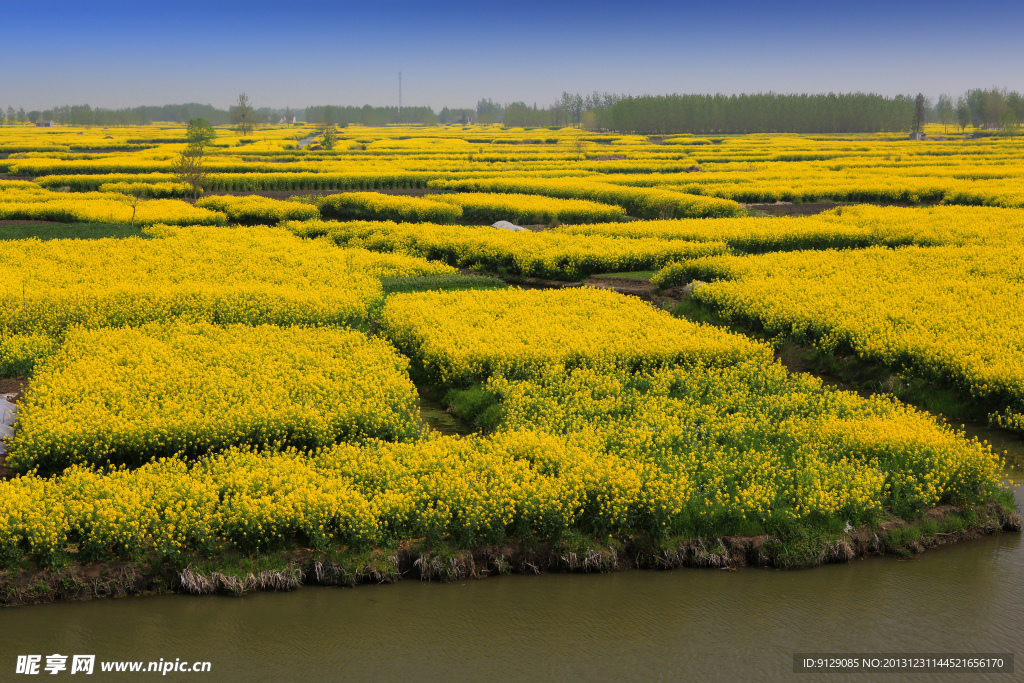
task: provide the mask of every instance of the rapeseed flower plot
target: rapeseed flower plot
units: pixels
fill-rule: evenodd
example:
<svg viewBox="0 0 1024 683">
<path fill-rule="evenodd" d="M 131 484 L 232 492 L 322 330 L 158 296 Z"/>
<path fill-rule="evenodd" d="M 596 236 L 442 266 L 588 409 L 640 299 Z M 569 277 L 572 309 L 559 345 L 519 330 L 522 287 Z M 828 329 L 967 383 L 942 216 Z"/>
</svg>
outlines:
<svg viewBox="0 0 1024 683">
<path fill-rule="evenodd" d="M 786 333 L 836 355 L 850 355 L 955 389 L 997 412 L 991 418 L 1007 427 L 1020 428 L 1019 416 L 1024 412 L 1024 297 L 1024 266 L 1019 245 L 995 244 L 842 251 L 796 252 L 757 255 L 710 257 L 668 267 L 652 279 L 663 287 L 696 279 L 713 281 L 696 288 L 692 296 L 728 319 L 755 325 L 775 334 Z"/>
<path fill-rule="evenodd" d="M 445 274 L 455 272 L 450 266 L 402 255 L 378 254 L 359 249 L 339 249 L 323 241 L 300 239 L 285 231 L 271 228 L 180 228 L 156 226 L 153 231 L 165 237 L 90 240 L 12 241 L 0 243 L 0 265 L 6 276 L 0 280 L 0 338 L 13 334 L 58 334 L 75 323 L 91 327 L 131 325 L 180 317 L 221 322 L 321 325 L 332 324 L 361 324 L 383 297 L 378 277 Z"/>
<path fill-rule="evenodd" d="M 684 363 L 714 365 L 729 364 L 748 357 L 770 358 L 769 347 L 723 330 L 675 318 L 640 301 L 590 287 L 555 290 L 531 290 L 511 289 L 486 291 L 397 294 L 388 298 L 380 317 L 381 331 L 397 348 L 420 365 L 432 380 L 446 386 L 460 386 L 482 381 L 493 375 L 530 376 L 549 366 L 606 366 L 639 369 Z"/>
<path fill-rule="evenodd" d="M 249 553 L 280 548 L 295 541 L 321 548 L 330 538 L 359 548 L 379 539 L 380 535 L 373 509 L 346 478 L 318 470 L 299 452 L 258 454 L 248 449 L 233 449 L 188 466 L 183 460 L 163 458 L 134 470 L 119 469 L 105 472 L 74 466 L 58 478 L 46 479 L 29 475 L 0 483 L 0 564 L 6 564 L 28 551 L 44 566 L 59 558 L 70 543 L 76 545 L 81 561 L 137 557 L 154 551 L 173 563 L 190 552 L 208 553 L 233 548 Z"/>
<path fill-rule="evenodd" d="M 647 218 L 712 217 L 722 217 L 736 215 L 740 210 L 739 205 L 729 200 L 698 196 L 653 188 L 638 188 L 613 184 L 589 178 L 573 180 L 502 177 L 498 178 L 474 178 L 462 180 L 431 180 L 428 186 L 448 190 L 536 194 L 569 199 L 579 199 L 619 205 L 630 215 Z"/>
<path fill-rule="evenodd" d="M 425 198 L 409 197 L 389 195 L 373 192 L 349 192 L 316 198 L 316 206 L 323 217 L 350 220 L 391 220 L 401 222 L 420 222 L 451 223 L 462 218 L 462 211 L 459 207 Z"/>
<path fill-rule="evenodd" d="M 490 181 L 507 183 L 491 191 L 525 192 L 619 204 L 632 215 L 650 218 L 665 216 L 735 215 L 739 207 L 722 199 L 748 202 L 807 201 L 936 202 L 951 204 L 1022 207 L 1020 141 L 998 138 L 911 143 L 902 135 L 806 135 L 772 134 L 716 137 L 587 134 L 590 149 L 582 160 L 565 144 L 579 135 L 576 129 L 544 132 L 486 126 L 442 130 L 415 126 L 373 127 L 351 126 L 344 130 L 334 150 L 299 149 L 295 139 L 312 132 L 269 128 L 258 141 L 241 139 L 231 131 L 221 131 L 209 152 L 210 190 L 309 190 L 425 187 L 429 182 L 466 184 L 466 189 L 486 189 L 475 184 Z M 184 127 L 160 125 L 127 129 L 36 129 L 6 126 L 0 133 L 0 172 L 38 178 L 44 185 L 78 191 L 98 189 L 102 183 L 170 181 L 177 143 L 184 139 Z M 532 181 L 549 178 L 544 187 L 527 187 Z"/>
<path fill-rule="evenodd" d="M 385 294 L 380 279 L 454 275 L 456 267 L 574 280 L 593 274 L 666 268 L 653 279 L 664 287 L 704 279 L 692 297 L 733 320 L 954 387 L 991 408 L 996 423 L 1024 431 L 1020 250 L 1024 226 L 1020 140 L 988 139 L 913 143 L 896 134 L 844 135 L 645 136 L 587 132 L 585 154 L 572 146 L 580 130 L 506 129 L 500 126 L 348 126 L 330 151 L 299 146 L 312 127 L 266 128 L 256 141 L 222 129 L 208 151 L 209 191 L 358 191 L 323 199 L 208 196 L 190 205 L 172 171 L 185 127 L 162 124 L 124 129 L 0 127 L 0 173 L 29 180 L 0 180 L 0 218 L 128 222 L 133 194 L 156 197 L 134 208 L 150 239 L 0 242 L 0 375 L 30 377 L 8 463 L 25 474 L 0 482 L 0 567 L 19 566 L 27 556 L 42 566 L 158 555 L 175 566 L 231 550 L 248 555 L 298 547 L 360 552 L 401 542 L 464 548 L 516 540 L 554 542 L 567 535 L 645 535 L 667 548 L 680 539 L 771 533 L 794 522 L 833 531 L 898 515 L 912 520 L 934 505 L 970 506 L 998 501 L 999 462 L 990 449 L 893 400 L 836 391 L 774 363 L 768 346 L 716 328 L 675 319 L 635 299 L 589 289 Z M 420 423 L 412 377 L 452 388 L 470 387 L 493 400 L 494 431 L 465 437 L 439 435 Z M 937 202 L 933 207 L 844 206 L 801 218 L 754 218 L 737 201 Z M 443 224 L 499 219 L 568 224 L 542 234 Z M 405 222 L 322 221 L 333 205 Z M 393 196 L 366 190 L 441 189 L 427 197 Z M 286 229 L 226 224 L 286 222 Z"/>
<path fill-rule="evenodd" d="M 507 231 L 485 226 L 451 226 L 423 223 L 305 221 L 288 223 L 284 226 L 301 236 L 312 237 L 326 236 L 339 245 L 416 256 L 460 267 L 505 271 L 521 275 L 568 280 L 578 279 L 594 273 L 655 269 L 677 260 L 725 252 L 727 247 L 721 242 L 647 239 L 627 240 L 595 236 L 576 236 L 553 232 Z"/>
<path fill-rule="evenodd" d="M 227 196 L 222 195 L 204 197 L 195 202 L 195 206 L 224 213 L 230 222 L 248 225 L 260 224 L 265 225 L 273 225 L 286 220 L 307 220 L 319 218 L 320 214 L 315 207 L 298 203 L 282 201 L 260 196 Z"/>
<path fill-rule="evenodd" d="M 816 215 L 787 218 L 769 217 L 746 217 L 627 222 L 561 226 L 555 230 L 562 234 L 643 239 L 704 241 L 719 241 L 747 253 L 757 253 L 806 249 L 838 249 L 877 246 L 895 247 L 909 245 L 927 246 L 976 244 L 1015 245 L 1024 243 L 1024 210 L 979 207 L 939 206 L 919 209 L 857 205 L 832 209 Z"/>
<path fill-rule="evenodd" d="M 869 399 L 823 386 L 817 378 L 790 374 L 779 365 L 756 358 L 725 367 L 661 369 L 638 374 L 589 368 L 541 373 L 531 379 L 511 380 L 498 375 L 487 382 L 487 389 L 499 397 L 504 417 L 498 432 L 530 429 L 565 436 L 569 443 L 619 464 L 641 478 L 627 497 L 622 488 L 617 502 L 631 509 L 627 518 L 676 534 L 700 535 L 700 523 L 741 526 L 740 519 L 775 520 L 811 517 L 869 521 L 888 509 L 912 515 L 941 503 L 970 503 L 984 500 L 995 490 L 1000 463 L 990 448 L 937 425 L 930 416 L 883 397 Z"/>
<path fill-rule="evenodd" d="M 406 442 L 337 443 L 311 452 L 233 447 L 192 462 L 167 457 L 138 467 L 107 472 L 74 466 L 52 480 L 29 475 L 0 483 L 0 562 L 11 563 L 27 553 L 46 566 L 72 544 L 84 561 L 157 552 L 171 561 L 228 548 L 253 553 L 299 545 L 320 548 L 341 545 L 362 548 L 410 539 L 467 547 L 510 539 L 555 538 L 574 531 L 595 535 L 649 533 L 654 540 L 735 533 L 758 533 L 792 521 L 869 522 L 894 512 L 910 517 L 938 503 L 969 504 L 988 500 L 997 486 L 1000 464 L 989 448 L 938 425 L 926 415 L 880 396 L 870 399 L 824 387 L 818 379 L 791 375 L 767 359 L 752 358 L 724 368 L 681 367 L 634 373 L 605 367 L 543 372 L 530 379 L 491 378 L 487 388 L 499 397 L 506 417 L 494 435 L 461 437 L 432 435 Z"/>
<path fill-rule="evenodd" d="M 123 181 L 100 184 L 98 188 L 99 192 L 107 192 L 130 196 L 139 195 L 149 198 L 185 197 L 192 195 L 192 188 L 187 184 L 170 180 L 163 182 L 127 182 Z"/>
<path fill-rule="evenodd" d="M 58 472 L 71 465 L 136 465 L 162 457 L 192 458 L 227 446 L 279 444 L 313 448 L 344 439 L 409 439 L 417 433 L 416 391 L 407 373 L 407 361 L 384 342 L 353 331 L 319 328 L 169 323 L 152 323 L 132 328 L 69 331 L 61 348 L 37 368 L 19 408 L 18 431 L 9 448 L 8 465 L 17 471 Z"/>
<path fill-rule="evenodd" d="M 224 214 L 191 205 L 182 201 L 170 199 L 155 199 L 140 203 L 134 210 L 129 196 L 112 192 L 98 192 L 76 193 L 52 192 L 37 186 L 29 187 L 0 180 L 0 220 L 43 220 L 65 222 L 94 222 L 129 223 L 133 216 L 136 224 L 147 225 L 158 223 L 185 225 L 223 225 L 227 223 Z"/>
<path fill-rule="evenodd" d="M 596 221 L 613 221 L 623 219 L 626 211 L 619 206 L 578 199 L 560 199 L 538 195 L 474 193 L 444 193 L 430 196 L 435 201 L 449 203 L 461 207 L 463 216 L 468 221 L 490 224 L 500 220 L 506 220 L 514 223 L 537 224 L 558 222 L 563 223 L 578 223 Z"/>
</svg>

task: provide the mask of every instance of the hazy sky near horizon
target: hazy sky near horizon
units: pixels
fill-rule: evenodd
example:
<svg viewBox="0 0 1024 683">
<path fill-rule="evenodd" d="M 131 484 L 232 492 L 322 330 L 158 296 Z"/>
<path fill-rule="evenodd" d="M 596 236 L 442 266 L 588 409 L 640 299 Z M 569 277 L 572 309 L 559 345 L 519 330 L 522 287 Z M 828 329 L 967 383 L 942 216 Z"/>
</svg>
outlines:
<svg viewBox="0 0 1024 683">
<path fill-rule="evenodd" d="M 587 93 L 595 91 L 627 94 L 863 91 L 885 94 L 959 94 L 970 88 L 995 86 L 1024 91 L 1024 9 L 1019 0 L 993 0 L 981 6 L 947 2 L 868 1 L 839 3 L 724 0 L 717 2 L 501 2 L 283 2 L 208 0 L 204 2 L 31 2 L 0 0 L 0 105 L 42 110 L 62 103 L 110 107 L 196 102 L 227 108 L 244 90 L 256 106 L 396 105 L 400 72 L 404 105 L 473 107 L 480 98 L 547 106 L 564 91 Z"/>
</svg>

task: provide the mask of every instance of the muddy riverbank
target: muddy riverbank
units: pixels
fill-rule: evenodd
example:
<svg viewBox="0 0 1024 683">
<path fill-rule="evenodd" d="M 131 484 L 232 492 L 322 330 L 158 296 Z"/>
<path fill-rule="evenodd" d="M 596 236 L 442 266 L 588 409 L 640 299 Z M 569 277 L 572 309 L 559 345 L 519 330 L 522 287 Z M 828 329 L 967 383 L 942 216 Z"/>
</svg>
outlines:
<svg viewBox="0 0 1024 683">
<path fill-rule="evenodd" d="M 581 536 L 556 542 L 515 543 L 466 549 L 430 548 L 416 541 L 360 554 L 342 550 L 324 553 L 302 548 L 253 559 L 237 556 L 209 559 L 195 558 L 196 562 L 178 570 L 155 558 L 134 562 L 97 563 L 39 570 L 23 568 L 0 571 L 0 604 L 7 606 L 172 592 L 239 595 L 262 591 L 290 591 L 305 585 L 355 586 L 366 583 L 391 583 L 405 579 L 447 582 L 516 574 L 613 572 L 634 569 L 737 569 L 745 567 L 796 569 L 847 562 L 871 556 L 908 557 L 936 547 L 1002 532 L 1021 532 L 1021 516 L 1015 511 L 995 504 L 970 508 L 943 507 L 930 510 L 920 519 L 908 522 L 896 518 L 840 534 L 803 533 L 787 536 L 715 537 L 656 542 L 644 534 L 602 541 Z"/>
</svg>

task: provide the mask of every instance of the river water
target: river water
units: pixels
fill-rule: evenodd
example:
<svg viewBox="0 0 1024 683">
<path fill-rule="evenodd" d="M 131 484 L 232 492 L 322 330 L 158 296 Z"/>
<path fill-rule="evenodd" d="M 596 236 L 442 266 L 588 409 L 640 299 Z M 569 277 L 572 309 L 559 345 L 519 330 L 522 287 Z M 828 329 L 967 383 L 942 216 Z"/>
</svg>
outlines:
<svg viewBox="0 0 1024 683">
<path fill-rule="evenodd" d="M 922 553 L 909 559 L 873 558 L 807 570 L 717 570 L 633 571 L 601 575 L 512 576 L 447 584 L 411 582 L 352 588 L 307 587 L 291 593 L 265 593 L 239 598 L 170 595 L 0 609 L 0 680 L 32 680 L 13 673 L 18 655 L 91 654 L 99 661 L 210 661 L 211 673 L 128 674 L 95 674 L 85 680 L 208 680 L 212 681 L 455 680 L 850 680 L 849 674 L 793 674 L 794 652 L 893 653 L 1024 653 L 1024 547 L 1018 534 L 1002 533 Z M 1015 674 L 900 674 L 857 676 L 852 680 L 1023 680 L 1024 660 Z"/>
</svg>

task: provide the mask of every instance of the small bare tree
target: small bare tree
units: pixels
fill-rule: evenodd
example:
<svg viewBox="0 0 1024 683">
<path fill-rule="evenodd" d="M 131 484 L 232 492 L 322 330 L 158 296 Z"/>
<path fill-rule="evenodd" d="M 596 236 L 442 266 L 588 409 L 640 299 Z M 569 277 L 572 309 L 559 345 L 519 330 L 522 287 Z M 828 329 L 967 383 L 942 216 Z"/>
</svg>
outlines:
<svg viewBox="0 0 1024 683">
<path fill-rule="evenodd" d="M 232 109 L 232 120 L 235 125 L 237 130 L 244 136 L 248 135 L 254 130 L 256 121 L 256 113 L 247 95 L 243 92 L 238 97 L 237 103 Z"/>
<path fill-rule="evenodd" d="M 128 195 L 127 203 L 132 209 L 131 227 L 134 231 L 134 225 L 138 206 L 142 203 L 150 199 L 150 189 L 141 184 L 137 184 L 132 189 Z"/>
</svg>

